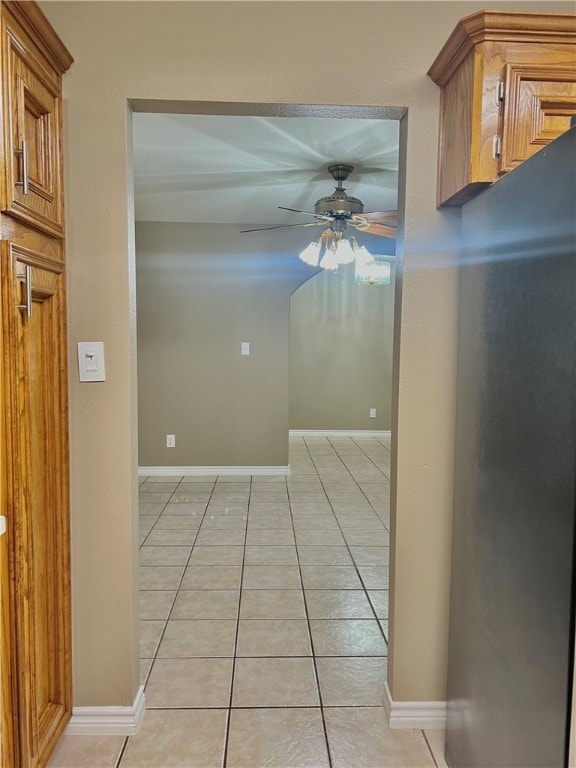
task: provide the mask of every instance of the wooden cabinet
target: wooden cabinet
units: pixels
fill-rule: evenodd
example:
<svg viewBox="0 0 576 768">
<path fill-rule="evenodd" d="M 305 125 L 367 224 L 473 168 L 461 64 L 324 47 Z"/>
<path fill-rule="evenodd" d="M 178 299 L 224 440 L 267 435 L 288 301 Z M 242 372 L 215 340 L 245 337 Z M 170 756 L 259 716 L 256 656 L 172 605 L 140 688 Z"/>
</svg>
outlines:
<svg viewBox="0 0 576 768">
<path fill-rule="evenodd" d="M 0 765 L 31 768 L 45 764 L 71 713 L 70 587 L 66 308 L 61 153 L 61 75 L 73 61 L 34 2 L 0 2 L 2 68 L 1 113 L 3 147 L 0 234 L 0 343 L 2 366 L 0 381 L 0 496 L 7 534 L 0 536 Z"/>
<path fill-rule="evenodd" d="M 571 115 L 576 114 L 576 15 L 522 13 L 483 11 L 461 19 L 427 74 L 441 87 L 440 135 L 438 169 L 438 204 L 459 206 L 569 128 Z"/>
</svg>

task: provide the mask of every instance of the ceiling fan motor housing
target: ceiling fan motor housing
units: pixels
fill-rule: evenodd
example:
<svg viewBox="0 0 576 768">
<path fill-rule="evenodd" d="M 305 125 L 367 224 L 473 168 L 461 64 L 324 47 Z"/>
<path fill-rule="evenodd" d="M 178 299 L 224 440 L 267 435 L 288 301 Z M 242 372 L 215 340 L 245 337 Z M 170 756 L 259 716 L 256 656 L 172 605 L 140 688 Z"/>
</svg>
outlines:
<svg viewBox="0 0 576 768">
<path fill-rule="evenodd" d="M 353 215 L 362 214 L 364 209 L 362 201 L 357 198 L 347 195 L 345 190 L 342 186 L 342 182 L 349 176 L 353 169 L 352 165 L 341 163 L 332 165 L 327 168 L 337 183 L 337 187 L 332 195 L 320 198 L 314 205 L 314 210 L 315 214 L 319 214 L 333 216 L 339 218 L 350 219 Z"/>
</svg>

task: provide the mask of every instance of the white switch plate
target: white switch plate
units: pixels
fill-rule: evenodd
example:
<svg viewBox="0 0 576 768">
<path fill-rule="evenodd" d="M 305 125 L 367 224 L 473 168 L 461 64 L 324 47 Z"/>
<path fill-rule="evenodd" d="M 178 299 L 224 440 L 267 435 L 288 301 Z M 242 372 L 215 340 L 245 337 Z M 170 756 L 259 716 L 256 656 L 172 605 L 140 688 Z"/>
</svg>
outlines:
<svg viewBox="0 0 576 768">
<path fill-rule="evenodd" d="M 6 532 L 6 517 L 4 516 L 0 516 L 0 536 L 5 534 Z"/>
<path fill-rule="evenodd" d="M 78 342 L 78 359 L 79 381 L 84 382 L 106 381 L 103 342 Z"/>
<path fill-rule="evenodd" d="M 248 342 L 242 342 L 241 345 L 241 354 L 244 355 L 250 355 L 250 343 Z"/>
<path fill-rule="evenodd" d="M 166 437 L 166 447 L 169 448 L 174 448 L 175 446 L 175 435 L 171 435 L 167 434 Z"/>
<path fill-rule="evenodd" d="M 376 418 L 376 409 L 374 408 L 370 408 L 369 413 L 369 417 L 372 418 Z"/>
</svg>

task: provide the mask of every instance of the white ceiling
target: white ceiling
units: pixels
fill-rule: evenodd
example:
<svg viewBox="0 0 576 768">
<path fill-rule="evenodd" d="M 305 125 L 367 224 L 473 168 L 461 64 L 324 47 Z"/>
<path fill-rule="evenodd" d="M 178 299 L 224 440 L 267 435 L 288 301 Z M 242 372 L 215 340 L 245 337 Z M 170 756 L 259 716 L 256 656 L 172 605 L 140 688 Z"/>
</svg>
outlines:
<svg viewBox="0 0 576 768">
<path fill-rule="evenodd" d="M 135 197 L 136 220 L 153 221 L 272 225 L 311 221 L 305 216 L 278 210 L 279 205 L 312 212 L 317 198 L 332 194 L 335 185 L 326 167 L 335 162 L 348 162 L 356 168 L 345 184 L 347 193 L 363 200 L 365 211 L 394 210 L 397 206 L 398 160 L 398 122 L 392 120 L 149 114 L 135 113 L 133 118 Z"/>
</svg>

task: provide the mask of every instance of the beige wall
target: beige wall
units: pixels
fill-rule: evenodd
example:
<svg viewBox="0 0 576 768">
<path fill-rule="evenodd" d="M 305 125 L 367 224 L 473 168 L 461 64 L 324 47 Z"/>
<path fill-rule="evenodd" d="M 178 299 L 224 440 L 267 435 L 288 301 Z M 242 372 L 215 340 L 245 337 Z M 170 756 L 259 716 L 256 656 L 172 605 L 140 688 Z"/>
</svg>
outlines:
<svg viewBox="0 0 576 768">
<path fill-rule="evenodd" d="M 77 60 L 65 78 L 65 150 L 69 273 L 69 323 L 71 360 L 78 340 L 105 340 L 107 381 L 101 385 L 78 384 L 71 368 L 71 412 L 74 639 L 74 701 L 76 705 L 131 704 L 137 687 L 134 578 L 136 489 L 135 412 L 135 330 L 127 100 L 132 98 L 330 104 L 389 105 L 409 107 L 404 135 L 407 156 L 402 301 L 399 305 L 401 351 L 396 379 L 395 506 L 392 515 L 393 538 L 390 683 L 394 699 L 435 700 L 445 696 L 450 529 L 452 494 L 456 303 L 456 273 L 450 262 L 456 250 L 457 216 L 434 209 L 439 91 L 425 73 L 459 17 L 483 7 L 480 2 L 343 2 L 204 2 L 46 2 L 41 4 Z M 571 4 L 506 4 L 499 7 L 572 8 Z"/>
<path fill-rule="evenodd" d="M 354 266 L 350 265 L 335 272 L 321 272 L 301 286 L 292 296 L 290 318 L 290 429 L 363 430 L 390 430 L 391 411 L 394 274 L 389 285 L 357 285 L 354 281 Z M 369 418 L 369 408 L 376 408 L 376 418 Z"/>
<path fill-rule="evenodd" d="M 293 243 L 310 238 L 283 232 L 239 235 L 240 226 L 141 222 L 136 225 L 139 427 L 139 462 L 141 466 L 286 466 L 288 462 L 288 356 L 290 294 L 314 272 L 299 260 Z M 166 449 L 166 434 L 175 434 L 176 448 Z M 250 342 L 250 356 L 240 355 L 242 341 Z"/>
</svg>

